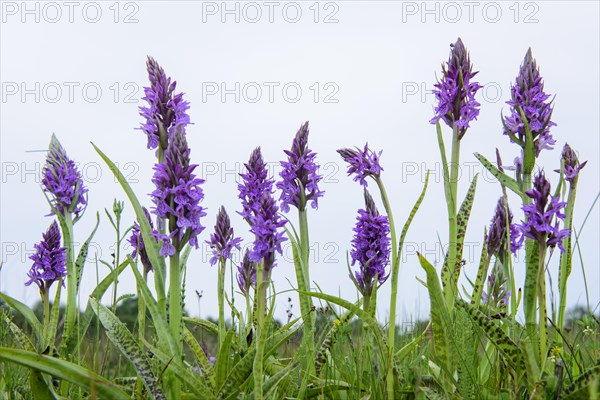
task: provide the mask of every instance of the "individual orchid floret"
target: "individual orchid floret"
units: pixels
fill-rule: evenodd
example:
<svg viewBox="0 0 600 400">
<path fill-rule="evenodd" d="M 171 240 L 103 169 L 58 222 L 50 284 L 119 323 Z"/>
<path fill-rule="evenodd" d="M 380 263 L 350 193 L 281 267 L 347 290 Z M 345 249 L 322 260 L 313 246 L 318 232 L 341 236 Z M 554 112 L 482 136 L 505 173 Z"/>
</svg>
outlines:
<svg viewBox="0 0 600 400">
<path fill-rule="evenodd" d="M 237 268 L 238 271 L 237 276 L 237 282 L 240 289 L 244 295 L 248 295 L 251 287 L 255 287 L 256 281 L 256 268 L 254 263 L 250 259 L 250 253 L 248 249 L 246 249 L 243 259 L 241 263 Z"/>
<path fill-rule="evenodd" d="M 201 185 L 205 180 L 196 177 L 193 172 L 197 165 L 190 163 L 190 151 L 182 128 L 178 128 L 174 132 L 168 145 L 164 162 L 156 164 L 154 168 L 155 172 L 152 180 L 157 188 L 150 194 L 155 205 L 153 212 L 160 218 L 168 220 L 169 234 L 159 233 L 155 235 L 162 243 L 160 255 L 165 256 L 171 256 L 188 241 L 194 247 L 198 247 L 197 237 L 204 229 L 200 222 L 200 218 L 206 215 L 204 209 L 200 204 L 204 197 Z"/>
<path fill-rule="evenodd" d="M 362 150 L 357 147 L 354 149 L 345 148 L 337 150 L 341 157 L 349 164 L 347 174 L 350 176 L 354 174 L 354 181 L 358 181 L 363 186 L 367 188 L 368 184 L 365 178 L 370 177 L 374 179 L 378 179 L 383 168 L 380 165 L 379 161 L 382 151 L 374 152 L 368 148 L 368 142 Z"/>
<path fill-rule="evenodd" d="M 145 120 L 141 125 L 140 129 L 146 133 L 148 140 L 147 148 L 151 149 L 155 149 L 160 146 L 162 149 L 166 149 L 170 139 L 177 127 L 184 129 L 191 122 L 187 112 L 189 108 L 189 103 L 183 99 L 183 93 L 174 94 L 176 87 L 176 82 L 167 77 L 162 67 L 152 58 L 149 57 L 146 63 L 150 83 L 150 87 L 144 87 L 145 98 L 143 98 L 148 104 L 147 108 L 146 106 L 139 107 L 140 114 Z"/>
<path fill-rule="evenodd" d="M 517 143 L 524 148 L 527 139 L 525 127 L 525 122 L 529 126 L 534 144 L 536 158 L 543 149 L 551 149 L 556 142 L 550 134 L 550 128 L 556 125 L 551 119 L 553 108 L 549 99 L 550 95 L 544 92 L 544 84 L 535 60 L 532 55 L 532 50 L 528 49 L 515 83 L 511 88 L 511 100 L 507 101 L 510 106 L 510 116 L 503 118 L 504 124 L 504 134 L 509 135 L 512 141 Z M 526 121 L 524 121 L 521 112 L 524 114 Z"/>
<path fill-rule="evenodd" d="M 211 234 L 210 241 L 206 241 L 212 249 L 213 255 L 209 261 L 211 265 L 215 265 L 220 259 L 227 260 L 231 258 L 233 249 L 236 248 L 239 250 L 242 239 L 238 237 L 234 237 L 234 231 L 231 225 L 230 219 L 223 205 L 218 211 L 216 223 L 214 229 L 214 233 Z"/>
<path fill-rule="evenodd" d="M 477 92 L 482 86 L 478 83 L 471 80 L 479 72 L 473 72 L 469 54 L 460 38 L 452 46 L 450 57 L 446 66 L 442 65 L 442 78 L 434 85 L 435 89 L 432 91 L 438 102 L 435 108 L 435 117 L 429 121 L 434 125 L 441 119 L 451 128 L 455 127 L 459 129 L 459 139 L 463 137 L 469 127 L 470 122 L 477 119 L 479 112 L 480 103 L 476 101 L 475 96 Z"/>
<path fill-rule="evenodd" d="M 534 201 L 522 207 L 526 217 L 526 222 L 522 222 L 518 227 L 524 236 L 552 248 L 558 244 L 561 252 L 565 251 L 562 244 L 563 239 L 570 235 L 570 229 L 559 229 L 559 220 L 564 220 L 565 216 L 562 211 L 567 203 L 559 201 L 559 196 L 551 196 L 550 191 L 550 184 L 545 177 L 542 170 L 534 179 L 534 188 L 525 192 Z"/>
<path fill-rule="evenodd" d="M 318 198 L 323 196 L 324 192 L 319 190 L 318 183 L 323 179 L 317 172 L 319 166 L 315 163 L 316 153 L 308 149 L 308 135 L 309 133 L 308 122 L 305 122 L 298 131 L 295 137 L 290 151 L 284 150 L 285 154 L 288 156 L 288 160 L 280 162 L 283 169 L 280 173 L 282 180 L 275 185 L 282 191 L 280 198 L 282 211 L 289 212 L 290 204 L 303 211 L 307 202 L 311 201 L 312 208 L 318 208 Z"/>
<path fill-rule="evenodd" d="M 24 285 L 28 286 L 34 283 L 39 287 L 41 293 L 47 293 L 53 283 L 62 279 L 67 275 L 66 268 L 66 249 L 61 246 L 61 234 L 57 223 L 54 221 L 43 235 L 42 242 L 34 245 L 35 249 L 35 253 L 29 257 L 34 263 L 27 275 L 29 279 Z"/>
<path fill-rule="evenodd" d="M 252 250 L 249 256 L 251 261 L 255 263 L 263 262 L 265 271 L 269 271 L 276 266 L 275 261 L 275 252 L 282 254 L 282 242 L 286 240 L 282 229 L 287 221 L 281 218 L 277 205 L 271 194 L 264 192 L 255 215 L 250 216 L 251 231 L 255 237 Z"/>
<path fill-rule="evenodd" d="M 83 213 L 87 205 L 87 189 L 84 185 L 81 173 L 78 170 L 73 160 L 69 159 L 64 149 L 53 133 L 51 140 L 47 156 L 45 165 L 42 172 L 43 177 L 42 180 L 43 190 L 51 195 L 51 204 L 53 211 L 51 215 L 57 212 L 64 216 L 73 214 L 77 220 Z"/>
<path fill-rule="evenodd" d="M 136 220 L 133 226 L 131 235 L 128 241 L 134 250 L 131 255 L 132 258 L 139 256 L 140 262 L 141 260 L 143 266 L 146 273 L 153 270 L 153 267 L 149 259 L 143 237 L 141 231 L 140 226 Z M 153 233 L 153 237 L 159 234 L 154 228 L 151 216 L 147 209 L 143 206 L 143 211 Z"/>
<path fill-rule="evenodd" d="M 262 156 L 260 147 L 257 147 L 251 154 L 249 161 L 245 165 L 246 173 L 240 173 L 242 180 L 238 185 L 239 197 L 243 208 L 240 214 L 249 222 L 251 217 L 258 212 L 264 193 L 271 195 L 273 188 L 273 180 L 269 178 L 267 167 Z"/>
<path fill-rule="evenodd" d="M 391 241 L 389 236 L 390 232 L 389 223 L 387 216 L 380 215 L 371 196 L 365 188 L 364 193 L 366 208 L 358 210 L 358 215 L 353 238 L 351 256 L 353 266 L 358 264 L 360 270 L 355 273 L 355 280 L 361 293 L 365 296 L 370 296 L 373 288 L 377 282 L 382 283 L 388 278 L 385 269 L 389 262 Z"/>
<path fill-rule="evenodd" d="M 510 237 L 510 250 L 513 254 L 521 247 L 523 240 L 516 225 L 512 223 L 513 216 L 505 201 L 505 197 L 501 197 L 498 201 L 494 216 L 491 222 L 486 238 L 487 254 L 490 256 L 497 252 L 501 254 L 505 251 L 507 235 L 506 229 L 508 225 Z"/>
<path fill-rule="evenodd" d="M 571 183 L 573 183 L 574 180 L 578 175 L 580 171 L 588 163 L 586 161 L 580 164 L 576 153 L 567 143 L 563 148 L 562 154 L 562 158 L 564 165 L 564 169 L 565 179 Z"/>
</svg>

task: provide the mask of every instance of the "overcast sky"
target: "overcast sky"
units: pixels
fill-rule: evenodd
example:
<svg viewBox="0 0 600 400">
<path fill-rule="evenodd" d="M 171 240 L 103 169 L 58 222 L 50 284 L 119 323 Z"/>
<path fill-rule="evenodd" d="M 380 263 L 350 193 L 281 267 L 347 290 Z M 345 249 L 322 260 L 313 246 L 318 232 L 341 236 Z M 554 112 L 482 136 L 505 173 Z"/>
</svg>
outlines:
<svg viewBox="0 0 600 400">
<path fill-rule="evenodd" d="M 382 151 L 383 178 L 391 200 L 398 232 L 421 189 L 426 169 L 433 170 L 429 190 L 409 232 L 400 270 L 398 322 L 427 317 L 429 305 L 426 289 L 415 279 L 424 276 L 415 254 L 418 249 L 433 262 L 443 257 L 438 239 L 447 242 L 447 220 L 435 128 L 428 122 L 433 115 L 434 97 L 430 92 L 450 51 L 449 44 L 460 36 L 469 50 L 478 81 L 486 86 L 478 95 L 482 113 L 462 141 L 460 200 L 475 173 L 481 173 L 466 242 L 466 275 L 475 278 L 482 236 L 502 191 L 472 155 L 477 151 L 493 160 L 496 146 L 508 165 L 520 151 L 502 132 L 499 114 L 508 112 L 509 89 L 528 47 L 532 48 L 545 81 L 546 92 L 556 95 L 552 134 L 557 141 L 555 151 L 544 151 L 539 161 L 555 187 L 561 147 L 568 141 L 588 163 L 580 179 L 574 223 L 578 230 L 599 192 L 599 7 L 596 1 L 462 2 L 337 1 L 333 2 L 203 2 L 181 1 L 87 2 L 6 2 L 2 3 L 0 66 L 2 92 L 0 124 L 2 173 L 0 219 L 3 268 L 0 274 L 0 290 L 32 305 L 38 298 L 36 287 L 24 287 L 32 248 L 51 221 L 39 178 L 51 134 L 55 132 L 70 156 L 78 162 L 89 189 L 89 208 L 75 228 L 76 242 L 85 240 L 95 221 L 95 213 L 111 207 L 113 198 L 127 199 L 89 143 L 93 141 L 119 165 L 143 203 L 149 207 L 154 152 L 147 149 L 137 110 L 146 84 L 145 56 L 154 56 L 190 102 L 192 125 L 187 128 L 192 160 L 206 181 L 202 241 L 208 239 L 220 204 L 228 209 L 236 232 L 248 243 L 253 239 L 238 214 L 237 175 L 254 147 L 260 145 L 274 172 L 302 122 L 310 120 L 310 147 L 316 151 L 325 177 L 321 188 L 327 192 L 309 218 L 313 257 L 311 277 L 323 291 L 354 299 L 357 293 L 347 275 L 346 257 L 358 208 L 363 207 L 362 188 L 348 177 L 335 149 L 368 144 Z M 585 265 L 590 304 L 596 308 L 600 297 L 599 252 L 599 208 L 597 202 L 585 226 L 569 283 L 569 306 L 587 303 L 581 264 Z M 209 267 L 207 250 L 193 251 L 187 273 L 187 310 L 194 315 L 217 315 L 216 268 Z M 104 215 L 90 254 L 110 262 L 115 237 Z M 288 290 L 295 281 L 289 245 L 272 274 L 278 291 Z M 80 298 L 83 306 L 96 281 L 96 268 L 90 257 L 84 273 Z M 379 291 L 378 314 L 383 321 L 388 317 L 389 282 Z M 132 274 L 128 270 L 119 281 L 120 293 L 136 293 Z M 289 292 L 278 297 L 277 316 L 284 319 Z M 556 288 L 558 251 L 550 261 L 552 287 Z M 524 267 L 522 252 L 514 267 L 521 287 Z M 510 196 L 516 220 L 523 218 L 517 198 Z M 133 223 L 132 207 L 127 203 L 123 225 Z M 194 290 L 203 292 L 200 311 Z M 292 294 L 295 316 L 299 310 L 298 298 Z M 100 264 L 97 275 L 104 276 L 108 269 Z"/>
</svg>

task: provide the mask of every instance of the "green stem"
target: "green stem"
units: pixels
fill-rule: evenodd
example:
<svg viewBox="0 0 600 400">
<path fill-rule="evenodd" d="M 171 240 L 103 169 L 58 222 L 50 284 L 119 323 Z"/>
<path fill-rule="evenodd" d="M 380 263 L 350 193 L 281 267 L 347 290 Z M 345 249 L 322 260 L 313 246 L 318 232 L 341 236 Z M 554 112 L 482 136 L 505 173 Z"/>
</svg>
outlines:
<svg viewBox="0 0 600 400">
<path fill-rule="evenodd" d="M 263 400 L 263 363 L 264 349 L 266 338 L 266 327 L 264 326 L 264 322 L 266 310 L 266 290 L 269 283 L 269 273 L 264 268 L 264 262 L 258 264 L 256 279 L 256 292 L 255 301 L 257 302 L 256 315 L 257 322 L 256 337 L 256 351 L 253 366 L 254 392 L 254 400 Z"/>
<path fill-rule="evenodd" d="M 44 323 L 43 328 L 43 337 L 47 336 L 46 332 L 50 329 L 50 318 L 49 295 L 49 289 L 45 288 L 41 293 L 42 300 L 44 313 L 43 318 Z M 45 348 L 51 344 L 49 343 L 44 343 L 44 348 Z"/>
<path fill-rule="evenodd" d="M 137 292 L 138 302 L 138 339 L 141 346 L 143 346 L 145 335 L 146 306 L 142 294 L 141 296 L 141 291 L 138 286 Z M 143 385 L 142 381 L 138 379 L 136 382 L 136 393 L 138 398 L 142 398 L 143 389 Z M 143 275 L 144 281 L 147 282 L 147 275 L 148 273 L 144 267 Z"/>
<path fill-rule="evenodd" d="M 303 261 L 303 269 L 305 284 L 305 290 L 310 291 L 310 275 L 309 271 L 310 253 L 309 233 L 306 208 L 299 210 L 300 245 L 302 261 Z M 314 356 L 315 352 L 314 343 L 314 337 L 316 318 L 315 313 L 309 311 L 311 310 L 313 304 L 311 296 L 307 296 L 308 311 L 308 315 L 303 315 L 305 334 L 303 338 L 307 355 L 307 365 L 309 373 L 314 373 Z"/>
<path fill-rule="evenodd" d="M 540 369 L 543 370 L 547 354 L 548 336 L 547 308 L 546 303 L 545 263 L 546 246 L 545 242 L 539 242 L 539 261 L 537 282 L 538 286 L 539 316 L 539 345 Z"/>
<path fill-rule="evenodd" d="M 558 319 L 558 328 L 561 332 L 564 327 L 564 318 L 566 309 L 567 291 L 567 284 L 569 276 L 571 272 L 572 264 L 572 253 L 571 249 L 572 245 L 572 232 L 567 238 L 563 240 L 563 247 L 565 248 L 565 252 L 561 254 L 559 276 L 559 294 L 560 298 L 559 302 Z M 578 177 L 576 176 L 570 186 L 565 214 L 564 228 L 572 230 L 572 226 L 574 207 Z"/>
<path fill-rule="evenodd" d="M 246 323 L 246 336 L 250 331 L 252 327 L 253 316 L 252 315 L 252 308 L 250 304 L 250 294 L 246 293 L 245 297 L 246 307 L 246 314 L 247 318 Z"/>
<path fill-rule="evenodd" d="M 387 214 L 390 227 L 392 247 L 392 258 L 390 312 L 388 332 L 388 345 L 389 347 L 388 362 L 390 366 L 387 371 L 386 383 L 388 399 L 393 400 L 394 396 L 394 383 L 393 368 L 390 367 L 393 360 L 393 355 L 395 351 L 395 344 L 396 312 L 400 260 L 393 216 L 387 193 L 381 178 L 377 178 L 376 181 L 380 191 L 383 204 Z"/>
<path fill-rule="evenodd" d="M 457 236 L 458 232 L 457 221 L 457 195 L 460 149 L 459 129 L 454 126 L 453 131 L 450 170 L 449 186 L 450 192 L 448 198 L 448 210 L 449 232 L 447 262 L 446 264 L 450 275 L 454 274 L 456 264 L 457 248 Z M 452 313 L 457 290 L 452 283 L 452 279 L 450 279 L 445 288 L 445 297 L 448 309 Z"/>
<path fill-rule="evenodd" d="M 224 295 L 225 265 L 226 260 L 222 257 L 220 257 L 218 267 L 218 305 L 219 309 L 218 332 L 219 348 L 221 348 L 226 334 L 225 324 L 224 309 Z"/>
<path fill-rule="evenodd" d="M 65 214 L 63 220 L 61 217 L 61 223 L 63 230 L 63 242 L 67 250 L 66 260 L 67 272 L 67 294 L 66 315 L 64 339 L 65 348 L 69 348 L 75 326 L 75 322 L 77 313 L 77 279 L 75 267 L 75 258 L 73 234 L 73 223 L 71 214 Z"/>
<path fill-rule="evenodd" d="M 169 267 L 170 271 L 169 300 L 169 322 L 172 335 L 176 342 L 176 354 L 173 356 L 179 361 L 181 361 L 182 347 L 182 341 L 181 328 L 182 324 L 181 301 L 181 272 L 179 262 L 179 251 L 176 251 L 174 255 L 170 256 L 170 263 Z M 172 387 L 170 389 L 171 394 L 177 397 L 178 399 L 180 384 L 179 380 L 174 378 L 171 383 Z"/>
<path fill-rule="evenodd" d="M 117 215 L 116 238 L 117 238 L 116 242 L 115 257 L 114 268 L 116 269 L 119 264 L 120 266 L 120 260 L 119 262 L 120 256 L 120 219 Z M 114 281 L 113 290 L 113 305 L 112 309 L 113 313 L 116 313 L 117 301 L 118 280 L 118 276 Z"/>
</svg>

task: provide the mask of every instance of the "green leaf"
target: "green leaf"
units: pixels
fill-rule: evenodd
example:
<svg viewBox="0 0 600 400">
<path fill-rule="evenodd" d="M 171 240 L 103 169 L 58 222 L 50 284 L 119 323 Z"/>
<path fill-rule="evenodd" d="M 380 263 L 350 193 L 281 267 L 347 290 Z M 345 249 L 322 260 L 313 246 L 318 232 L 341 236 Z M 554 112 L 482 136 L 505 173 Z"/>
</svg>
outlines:
<svg viewBox="0 0 600 400">
<path fill-rule="evenodd" d="M 396 353 L 394 358 L 396 363 L 401 363 L 418 345 L 426 335 L 431 325 L 431 321 L 422 333 L 417 337 L 400 349 Z"/>
<path fill-rule="evenodd" d="M 438 142 L 439 149 L 441 154 L 443 173 L 444 183 L 444 191 L 447 204 L 451 203 L 450 202 L 450 184 L 449 182 L 450 178 L 446 153 L 445 146 L 442 133 L 441 126 L 438 119 L 436 122 L 436 127 Z"/>
<path fill-rule="evenodd" d="M 222 386 L 218 392 L 218 399 L 235 399 L 241 391 L 241 384 L 247 380 L 251 375 L 256 351 L 256 345 L 254 342 L 252 346 L 249 350 L 234 366 Z M 298 331 L 301 325 L 297 324 L 289 329 L 283 329 L 283 328 L 267 339 L 265 346 L 264 359 L 266 359 L 271 355 L 285 342 Z"/>
<path fill-rule="evenodd" d="M 6 316 L 4 321 L 8 326 L 10 330 L 19 344 L 24 350 L 28 351 L 35 352 L 35 348 L 34 348 L 33 344 L 29 338 L 17 325 L 12 322 L 8 316 Z"/>
<path fill-rule="evenodd" d="M 567 388 L 564 393 L 564 399 L 567 400 L 571 398 L 575 398 L 575 395 L 587 388 L 591 383 L 595 381 L 597 383 L 600 376 L 600 365 L 596 365 L 579 376 L 570 384 Z"/>
<path fill-rule="evenodd" d="M 123 322 L 120 321 L 110 310 L 93 298 L 90 298 L 89 301 L 105 329 L 108 337 L 111 341 L 133 364 L 138 374 L 142 379 L 150 393 L 152 393 L 157 400 L 167 400 L 158 382 L 148 358 Z"/>
<path fill-rule="evenodd" d="M 97 299 L 101 299 L 105 292 L 118 277 L 122 271 L 128 266 L 128 260 L 126 260 L 108 274 L 108 276 L 103 279 L 92 292 L 90 296 Z M 90 323 L 94 315 L 94 312 L 89 302 L 88 303 L 85 310 L 79 322 L 79 335 L 77 347 L 81 346 L 81 342 L 85 337 L 86 333 Z"/>
<path fill-rule="evenodd" d="M 478 176 L 477 173 L 472 181 L 457 215 L 456 260 L 454 271 L 449 271 L 449 265 L 448 254 L 446 256 L 442 270 L 442 276 L 444 284 L 450 288 L 449 294 L 456 296 L 458 292 L 457 284 L 462 266 L 464 240 L 466 235 L 466 231 L 474 199 Z"/>
<path fill-rule="evenodd" d="M 140 227 L 145 246 L 146 252 L 154 270 L 155 282 L 158 300 L 158 308 L 164 312 L 166 311 L 165 284 L 166 266 L 164 258 L 159 255 L 159 245 L 153 236 L 153 232 L 140 203 L 126 179 L 120 171 L 110 159 L 97 147 L 92 143 L 93 147 L 109 167 L 122 187 L 130 201 L 135 212 L 137 221 Z"/>
<path fill-rule="evenodd" d="M 58 325 L 60 305 L 60 301 L 62 286 L 62 279 L 58 284 L 56 291 L 55 296 L 50 315 L 49 323 L 47 327 L 45 327 L 44 348 L 48 347 L 53 348 L 55 344 L 56 337 Z"/>
<path fill-rule="evenodd" d="M 59 379 L 64 380 L 81 387 L 91 392 L 93 391 L 98 394 L 100 398 L 115 400 L 130 400 L 130 396 L 115 384 L 107 380 L 94 372 L 67 361 L 23 350 L 3 347 L 0 347 L 0 360 L 11 362 L 46 373 Z"/>
<path fill-rule="evenodd" d="M 49 387 L 48 384 L 39 371 L 35 370 L 31 370 L 29 379 L 31 391 L 32 399 L 35 400 L 46 400 L 57 399 L 57 397 Z"/>
<path fill-rule="evenodd" d="M 177 379 L 178 379 L 198 396 L 199 399 L 211 399 L 215 397 L 212 391 L 207 385 L 204 378 L 190 369 L 185 367 L 181 362 L 175 359 L 173 355 L 168 355 L 153 346 L 149 342 L 144 341 L 147 348 L 166 366 L 172 369 Z"/>
<path fill-rule="evenodd" d="M 370 327 L 374 328 L 372 331 L 381 348 L 382 352 L 386 353 L 389 351 L 386 340 L 384 336 L 380 325 L 376 319 L 357 305 L 335 296 L 317 292 L 308 292 L 304 294 L 319 298 L 338 305 L 354 313 L 358 317 L 368 324 Z"/>
<path fill-rule="evenodd" d="M 99 218 L 99 214 L 97 211 L 96 216 L 96 225 L 87 239 L 81 247 L 76 260 L 75 268 L 77 287 L 79 289 L 83 268 L 87 257 L 90 243 L 98 228 L 100 220 Z"/>
<path fill-rule="evenodd" d="M 266 380 L 263 385 L 263 394 L 265 398 L 269 398 L 274 390 L 277 389 L 279 383 L 289 375 L 298 365 L 295 363 L 290 363 L 290 364 Z M 248 400 L 254 400 L 254 393 L 248 397 Z"/>
<path fill-rule="evenodd" d="M 226 377 L 228 370 L 228 366 L 230 359 L 229 355 L 234 332 L 231 330 L 227 332 L 227 333 L 224 339 L 223 344 L 219 351 L 216 362 L 216 386 L 221 387 Z"/>
<path fill-rule="evenodd" d="M 454 275 L 453 274 L 454 286 L 456 287 L 460 271 L 460 262 L 462 259 L 463 249 L 466 232 L 474 200 L 478 177 L 476 173 L 460 208 L 457 217 L 457 266 Z"/>
<path fill-rule="evenodd" d="M 434 267 L 418 252 L 418 256 L 421 267 L 425 270 L 427 279 L 427 288 L 429 293 L 431 318 L 433 330 L 433 335 L 434 353 L 441 361 L 445 369 L 452 371 L 449 339 L 447 329 L 451 329 L 452 325 L 443 295 L 441 286 Z"/>
<path fill-rule="evenodd" d="M 218 326 L 214 323 L 210 321 L 196 318 L 187 317 L 183 317 L 183 321 L 186 322 L 191 323 L 202 328 L 206 330 L 210 333 L 216 335 L 214 336 L 218 336 Z"/>
<path fill-rule="evenodd" d="M 327 361 L 327 352 L 330 352 L 336 340 L 336 337 L 339 330 L 340 326 L 344 325 L 351 319 L 354 314 L 352 311 L 347 311 L 340 319 L 336 319 L 324 339 L 316 356 L 315 361 L 315 367 L 316 375 L 319 376 L 322 368 Z"/>
<path fill-rule="evenodd" d="M 473 293 L 471 297 L 471 304 L 478 308 L 481 299 L 484 284 L 486 279 L 489 267 L 490 259 L 487 253 L 487 246 L 484 244 L 482 247 L 479 266 L 477 275 L 476 280 L 473 287 Z M 484 239 L 486 235 L 486 231 L 484 229 Z M 481 243 L 485 243 L 484 241 Z"/>
<path fill-rule="evenodd" d="M 17 300 L 5 294 L 0 292 L 0 296 L 8 306 L 21 314 L 29 324 L 31 328 L 32 328 L 38 344 L 43 343 L 43 329 L 42 325 L 31 309 L 24 304 Z"/>
<path fill-rule="evenodd" d="M 472 321 L 482 329 L 488 338 L 494 345 L 498 351 L 502 354 L 509 365 L 519 373 L 526 370 L 524 359 L 524 355 L 520 348 L 515 343 L 495 322 L 472 305 L 466 302 L 461 299 L 457 299 L 457 306 L 465 310 Z"/>
<path fill-rule="evenodd" d="M 138 288 L 147 307 L 151 315 L 156 331 L 158 337 L 161 343 L 165 342 L 171 354 L 177 354 L 177 345 L 175 339 L 171 333 L 165 317 L 160 310 L 156 300 L 153 297 L 146 283 L 138 270 L 136 265 L 130 257 L 129 255 L 127 258 L 136 279 Z"/>
<path fill-rule="evenodd" d="M 511 190 L 523 199 L 524 195 L 521 191 L 517 182 L 501 171 L 489 161 L 482 155 L 478 153 L 474 153 L 474 155 L 491 174 L 502 184 Z"/>
<path fill-rule="evenodd" d="M 183 338 L 190 348 L 196 359 L 202 372 L 202 374 L 208 378 L 208 382 L 211 389 L 215 389 L 215 372 L 212 365 L 203 350 L 187 327 L 184 327 Z"/>
</svg>

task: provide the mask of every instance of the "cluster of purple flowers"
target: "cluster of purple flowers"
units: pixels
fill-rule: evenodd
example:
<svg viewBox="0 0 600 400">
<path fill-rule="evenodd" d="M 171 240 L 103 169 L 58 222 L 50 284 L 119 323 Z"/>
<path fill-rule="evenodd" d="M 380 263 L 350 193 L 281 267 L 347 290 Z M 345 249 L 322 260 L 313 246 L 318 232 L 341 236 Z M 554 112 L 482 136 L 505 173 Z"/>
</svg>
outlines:
<svg viewBox="0 0 600 400">
<path fill-rule="evenodd" d="M 29 257 L 33 262 L 33 264 L 27 275 L 30 279 L 24 284 L 28 286 L 35 282 L 42 293 L 46 293 L 53 283 L 66 276 L 66 249 L 61 246 L 61 234 L 57 223 L 54 221 L 43 235 L 43 240 L 34 246 L 36 251 L 33 255 Z"/>
<path fill-rule="evenodd" d="M 84 185 L 82 177 L 73 160 L 69 159 L 64 149 L 54 134 L 52 136 L 43 172 L 42 184 L 45 192 L 52 195 L 51 203 L 54 210 L 51 215 L 58 211 L 61 215 L 74 214 L 75 218 L 79 218 L 84 211 L 87 205 L 87 189 Z"/>
<path fill-rule="evenodd" d="M 207 214 L 199 203 L 203 200 L 204 196 L 201 185 L 205 181 L 197 177 L 193 172 L 197 165 L 190 163 L 190 152 L 183 129 L 179 128 L 174 131 L 168 144 L 164 162 L 156 164 L 154 168 L 155 172 L 152 180 L 157 188 L 150 194 L 156 208 L 152 211 L 160 218 L 169 220 L 169 234 L 157 233 L 157 239 L 163 242 L 160 252 L 161 256 L 171 256 L 183 245 L 186 240 L 197 249 L 198 245 L 197 236 L 205 229 L 200 223 L 200 218 Z"/>
<path fill-rule="evenodd" d="M 368 184 L 365 178 L 370 177 L 374 179 L 378 179 L 383 168 L 380 166 L 379 159 L 383 151 L 374 152 L 368 148 L 368 144 L 367 142 L 362 150 L 357 147 L 354 149 L 345 148 L 337 150 L 343 160 L 349 164 L 347 174 L 350 176 L 354 174 L 354 181 L 358 181 L 363 186 L 367 188 Z"/>
<path fill-rule="evenodd" d="M 240 249 L 240 244 L 242 239 L 238 237 L 234 237 L 234 232 L 228 215 L 223 205 L 219 210 L 214 230 L 210 237 L 210 241 L 206 241 L 212 249 L 213 255 L 210 260 L 210 264 L 214 265 L 222 258 L 226 260 L 230 259 L 232 254 L 231 253 L 234 248 Z"/>
<path fill-rule="evenodd" d="M 143 237 L 138 222 L 136 221 L 133 226 L 131 235 L 128 241 L 130 243 L 134 250 L 131 255 L 133 259 L 139 255 L 140 260 L 146 272 L 153 270 L 152 265 L 148 257 Z M 144 206 L 143 211 L 155 238 L 158 233 L 154 228 L 152 220 L 150 214 Z"/>
<path fill-rule="evenodd" d="M 139 108 L 140 114 L 146 120 L 141 125 L 140 129 L 146 133 L 148 140 L 147 148 L 151 149 L 155 149 L 159 146 L 166 150 L 168 141 L 173 135 L 176 128 L 184 128 L 190 123 L 190 119 L 186 112 L 189 108 L 189 103 L 183 99 L 183 93 L 174 94 L 176 83 L 175 81 L 171 82 L 171 78 L 167 77 L 162 67 L 152 58 L 149 57 L 146 64 L 150 83 L 150 87 L 144 87 L 145 96 L 143 99 L 148 103 L 148 107 L 143 106 Z"/>
<path fill-rule="evenodd" d="M 273 180 L 268 177 L 268 172 L 267 167 L 263 159 L 260 147 L 256 147 L 252 152 L 249 161 L 245 165 L 246 173 L 239 173 L 242 179 L 242 183 L 238 184 L 239 198 L 242 204 L 242 212 L 239 214 L 249 222 L 251 217 L 257 213 L 262 197 L 264 193 L 272 194 Z"/>
<path fill-rule="evenodd" d="M 237 282 L 240 289 L 244 295 L 248 295 L 251 287 L 254 287 L 256 283 L 256 270 L 255 265 L 250 259 L 250 255 L 249 250 L 246 250 L 243 259 L 241 263 L 237 268 L 238 272 L 237 277 Z"/>
<path fill-rule="evenodd" d="M 584 168 L 587 163 L 587 161 L 580 164 L 576 153 L 567 143 L 563 148 L 562 154 L 562 158 L 564 166 L 564 171 L 565 179 L 571 183 L 573 183 L 574 179 L 579 173 L 582 168 Z"/>
<path fill-rule="evenodd" d="M 435 108 L 435 117 L 429 121 L 434 124 L 441 119 L 451 128 L 456 127 L 460 130 L 459 138 L 462 138 L 468 128 L 471 121 L 476 120 L 479 113 L 480 103 L 475 100 L 475 96 L 477 92 L 482 86 L 478 83 L 470 80 L 479 72 L 472 72 L 472 65 L 470 61 L 469 55 L 461 39 L 459 37 L 455 44 L 453 44 L 449 59 L 446 66 L 442 65 L 442 79 L 435 84 L 435 89 L 432 91 L 436 97 L 438 104 Z"/>
<path fill-rule="evenodd" d="M 546 179 L 543 170 L 535 176 L 533 189 L 526 192 L 527 196 L 534 200 L 530 203 L 522 207 L 526 217 L 526 222 L 522 222 L 518 227 L 524 236 L 545 244 L 551 248 L 557 245 L 563 253 L 565 250 L 562 244 L 563 239 L 570 235 L 570 229 L 559 229 L 559 220 L 563 220 L 566 216 L 561 211 L 567 203 L 559 201 L 559 196 L 551 196 L 550 191 L 550 184 Z"/>
<path fill-rule="evenodd" d="M 390 252 L 390 240 L 389 236 L 390 232 L 389 222 L 387 216 L 380 215 L 371 196 L 365 188 L 364 193 L 366 209 L 359 209 L 356 225 L 353 230 L 355 234 L 352 240 L 352 246 L 351 257 L 353 266 L 358 263 L 359 271 L 355 272 L 355 279 L 359 289 L 363 295 L 369 296 L 377 280 L 381 284 L 388 278 L 385 269 L 389 262 Z"/>
<path fill-rule="evenodd" d="M 281 244 L 285 239 L 281 228 L 285 225 L 286 221 L 280 218 L 279 210 L 272 194 L 273 180 L 268 177 L 268 172 L 259 146 L 252 153 L 246 166 L 246 173 L 241 173 L 242 181 L 238 186 L 239 194 L 243 208 L 241 214 L 249 223 L 251 227 L 250 231 L 254 234 L 255 238 L 252 250 L 249 255 L 250 262 L 258 263 L 263 261 L 265 270 L 268 271 L 275 266 L 275 252 L 282 253 Z"/>
<path fill-rule="evenodd" d="M 500 254 L 504 253 L 507 236 L 506 228 L 509 227 L 510 243 L 510 250 L 513 254 L 521 247 L 523 240 L 516 225 L 512 223 L 513 215 L 505 201 L 505 197 L 501 197 L 498 201 L 494 216 L 491 222 L 486 238 L 487 254 L 490 256 L 497 252 Z"/>
<path fill-rule="evenodd" d="M 511 100 L 507 101 L 510 106 L 511 115 L 504 119 L 504 134 L 509 135 L 512 142 L 516 141 L 521 147 L 525 148 L 526 136 L 525 125 L 521 113 L 523 112 L 532 135 L 536 158 L 543 149 L 551 149 L 556 142 L 550 134 L 550 127 L 557 125 L 551 121 L 552 111 L 550 95 L 544 92 L 544 84 L 535 60 L 532 55 L 531 48 L 526 54 L 515 83 L 511 88 Z"/>
<path fill-rule="evenodd" d="M 318 207 L 318 198 L 322 197 L 324 192 L 319 190 L 318 183 L 323 179 L 317 172 L 319 166 L 315 163 L 316 153 L 308 149 L 308 135 L 309 133 L 308 122 L 305 122 L 298 131 L 295 137 L 290 151 L 284 150 L 285 154 L 288 156 L 288 160 L 280 163 L 283 168 L 280 174 L 282 180 L 275 185 L 282 191 L 280 197 L 282 211 L 289 212 L 290 204 L 302 211 L 309 200 L 313 209 Z"/>
</svg>

